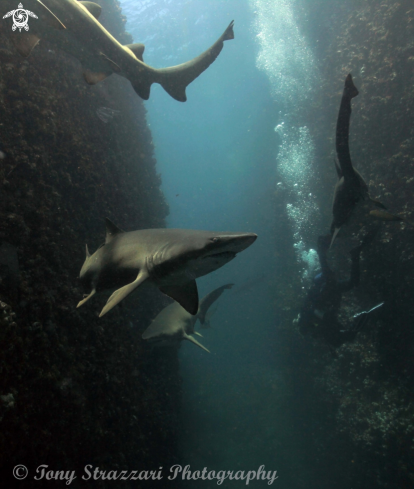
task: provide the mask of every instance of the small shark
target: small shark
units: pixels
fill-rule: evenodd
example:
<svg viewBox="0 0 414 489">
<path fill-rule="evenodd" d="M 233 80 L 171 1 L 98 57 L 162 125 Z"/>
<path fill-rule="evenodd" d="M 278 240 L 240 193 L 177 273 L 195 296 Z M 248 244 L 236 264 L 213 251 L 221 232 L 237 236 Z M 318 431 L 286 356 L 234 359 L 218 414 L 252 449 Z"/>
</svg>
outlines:
<svg viewBox="0 0 414 489">
<path fill-rule="evenodd" d="M 230 289 L 234 284 L 227 284 L 218 288 L 211 292 L 200 301 L 199 307 L 196 315 L 191 315 L 182 307 L 176 302 L 174 302 L 162 310 L 155 318 L 152 323 L 145 331 L 141 337 L 145 340 L 149 340 L 158 344 L 168 346 L 176 344 L 183 340 L 188 340 L 208 352 L 210 351 L 202 345 L 191 335 L 196 334 L 201 335 L 194 331 L 195 324 L 198 318 L 202 324 L 206 324 L 206 318 L 208 310 L 211 306 L 221 295 L 225 289 Z"/>
<path fill-rule="evenodd" d="M 199 308 L 198 291 L 195 279 L 212 272 L 234 259 L 238 253 L 249 247 L 256 240 L 257 235 L 252 233 L 216 232 L 178 229 L 152 229 L 124 232 L 106 218 L 106 242 L 91 256 L 86 245 L 86 259 L 80 272 L 80 279 L 83 285 L 91 289 L 91 293 L 78 303 L 77 307 L 81 306 L 97 292 L 109 289 L 118 289 L 111 295 L 101 313 L 100 318 L 142 284 L 154 284 L 162 292 L 178 302 L 189 314 L 196 315 Z"/>
<path fill-rule="evenodd" d="M 9 34 L 18 52 L 27 58 L 42 37 L 78 59 L 83 67 L 85 80 L 90 84 L 95 84 L 112 74 L 116 73 L 128 79 L 139 96 L 146 101 L 150 95 L 150 88 L 153 83 L 159 83 L 175 99 L 182 102 L 186 101 L 186 87 L 213 63 L 223 48 L 223 41 L 234 39 L 233 20 L 215 43 L 198 57 L 179 65 L 161 69 L 155 69 L 143 62 L 144 45 L 139 43 L 123 46 L 99 23 L 98 19 L 101 12 L 101 5 L 87 1 L 65 0 L 25 0 L 25 6 L 31 9 L 39 18 L 30 22 L 30 27 L 27 31 L 15 32 L 10 27 Z M 15 8 L 17 0 L 2 0 L 1 4 L 5 11 L 9 8 Z"/>
<path fill-rule="evenodd" d="M 363 222 L 372 218 L 381 220 L 396 221 L 405 221 L 405 218 L 390 213 L 385 210 L 385 205 L 369 196 L 368 187 L 360 173 L 354 168 L 351 159 L 349 149 L 349 128 L 351 112 L 351 100 L 358 95 L 358 91 L 353 82 L 351 74 L 347 75 L 346 80 L 337 121 L 336 134 L 336 149 L 337 157 L 335 160 L 335 165 L 338 177 L 338 181 L 335 187 L 332 210 L 333 214 L 333 220 L 331 226 L 331 236 L 332 234 L 331 246 L 342 227 L 350 222 L 351 216 L 358 217 L 358 222 Z"/>
</svg>

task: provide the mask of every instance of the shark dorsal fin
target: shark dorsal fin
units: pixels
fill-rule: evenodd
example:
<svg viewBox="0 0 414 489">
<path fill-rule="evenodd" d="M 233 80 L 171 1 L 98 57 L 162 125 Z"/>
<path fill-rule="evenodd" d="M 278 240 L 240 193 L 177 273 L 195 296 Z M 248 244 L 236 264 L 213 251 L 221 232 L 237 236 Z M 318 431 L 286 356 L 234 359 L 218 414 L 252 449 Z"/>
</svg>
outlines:
<svg viewBox="0 0 414 489">
<path fill-rule="evenodd" d="M 159 290 L 170 297 L 180 304 L 186 311 L 193 315 L 197 314 L 199 304 L 198 301 L 198 291 L 196 282 L 193 280 L 181 285 L 171 285 L 159 286 Z"/>
<path fill-rule="evenodd" d="M 109 243 L 115 236 L 124 232 L 119 228 L 111 221 L 107 218 L 105 218 L 106 231 L 106 235 L 105 244 Z"/>
<path fill-rule="evenodd" d="M 90 254 L 87 243 L 86 246 L 86 259 L 90 258 L 91 255 Z"/>
<path fill-rule="evenodd" d="M 141 43 L 136 43 L 134 44 L 129 44 L 124 47 L 128 48 L 131 52 L 132 51 L 135 56 L 138 60 L 143 61 L 143 54 L 145 49 L 145 45 Z"/>
<path fill-rule="evenodd" d="M 88 1 L 79 1 L 78 3 L 84 6 L 89 12 L 92 15 L 97 19 L 98 19 L 101 13 L 102 9 L 102 7 L 96 3 Z"/>
</svg>

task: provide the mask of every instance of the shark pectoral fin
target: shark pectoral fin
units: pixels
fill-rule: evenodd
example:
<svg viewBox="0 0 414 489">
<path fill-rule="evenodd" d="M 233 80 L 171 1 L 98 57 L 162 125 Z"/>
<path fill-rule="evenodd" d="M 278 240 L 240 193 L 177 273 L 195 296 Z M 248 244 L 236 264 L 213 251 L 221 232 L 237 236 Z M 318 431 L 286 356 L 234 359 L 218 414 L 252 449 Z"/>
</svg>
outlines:
<svg viewBox="0 0 414 489">
<path fill-rule="evenodd" d="M 52 27 L 59 30 L 65 30 L 66 28 L 64 24 L 53 14 L 47 6 L 43 4 L 41 0 L 37 0 L 37 3 L 41 5 L 43 8 L 41 12 L 37 12 L 42 20 Z"/>
<path fill-rule="evenodd" d="M 100 318 L 104 315 L 114 307 L 132 292 L 145 281 L 148 277 L 148 273 L 144 270 L 139 273 L 135 281 L 115 291 L 109 298 L 106 304 L 102 310 L 99 316 Z"/>
<path fill-rule="evenodd" d="M 129 49 L 134 54 L 137 59 L 143 62 L 143 54 L 145 49 L 145 45 L 141 43 L 137 43 L 133 44 L 129 44 L 124 46 Z"/>
<path fill-rule="evenodd" d="M 20 55 L 24 57 L 28 57 L 36 45 L 39 43 L 40 39 L 39 37 L 33 34 L 27 33 L 19 33 L 11 36 L 11 39 L 16 49 Z"/>
<path fill-rule="evenodd" d="M 195 332 L 193 333 L 196 334 L 198 336 L 203 337 L 203 335 L 199 334 L 201 333 Z"/>
<path fill-rule="evenodd" d="M 159 290 L 176 301 L 188 312 L 193 315 L 196 315 L 198 310 L 198 291 L 196 282 L 193 280 L 188 282 L 183 285 L 177 285 L 159 286 Z"/>
<path fill-rule="evenodd" d="M 89 69 L 86 69 L 83 74 L 86 82 L 90 85 L 94 85 L 98 83 L 106 78 L 113 73 L 111 72 L 94 72 Z"/>
<path fill-rule="evenodd" d="M 87 1 L 79 1 L 78 3 L 82 5 L 88 10 L 91 15 L 97 19 L 98 19 L 100 15 L 102 10 L 101 6 L 93 2 Z"/>
<path fill-rule="evenodd" d="M 184 333 L 184 334 L 183 338 L 189 341 L 198 346 L 207 352 L 210 353 L 210 351 L 205 347 L 201 344 L 193 337 Z"/>
<path fill-rule="evenodd" d="M 341 228 L 335 228 L 331 241 L 329 248 L 329 250 L 332 246 Z"/>
<path fill-rule="evenodd" d="M 77 308 L 79 308 L 81 306 L 92 297 L 96 293 L 96 289 L 93 289 L 89 295 L 88 295 L 82 300 L 77 304 Z"/>
<path fill-rule="evenodd" d="M 385 221 L 404 221 L 406 220 L 402 217 L 392 214 L 387 211 L 383 210 L 373 210 L 369 213 L 373 218 Z"/>
</svg>

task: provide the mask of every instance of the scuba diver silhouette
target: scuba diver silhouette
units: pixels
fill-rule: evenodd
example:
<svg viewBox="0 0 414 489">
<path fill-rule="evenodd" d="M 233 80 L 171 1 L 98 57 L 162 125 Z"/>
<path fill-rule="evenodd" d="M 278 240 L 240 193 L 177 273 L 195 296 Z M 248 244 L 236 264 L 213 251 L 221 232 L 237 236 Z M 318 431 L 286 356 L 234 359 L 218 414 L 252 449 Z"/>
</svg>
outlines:
<svg viewBox="0 0 414 489">
<path fill-rule="evenodd" d="M 331 235 L 318 237 L 317 250 L 322 272 L 315 276 L 313 284 L 308 292 L 305 302 L 296 321 L 302 335 L 310 335 L 314 338 L 320 338 L 334 348 L 341 346 L 345 341 L 353 341 L 358 333 L 366 324 L 374 311 L 383 305 L 382 302 L 370 310 L 362 312 L 353 316 L 351 324 L 347 330 L 340 324 L 338 317 L 343 293 L 350 291 L 359 284 L 360 276 L 360 253 L 375 237 L 377 230 L 376 228 L 364 237 L 360 245 L 350 251 L 351 259 L 351 272 L 349 280 L 344 281 L 336 279 L 334 273 L 329 266 L 327 259 L 327 253 L 330 245 Z"/>
</svg>

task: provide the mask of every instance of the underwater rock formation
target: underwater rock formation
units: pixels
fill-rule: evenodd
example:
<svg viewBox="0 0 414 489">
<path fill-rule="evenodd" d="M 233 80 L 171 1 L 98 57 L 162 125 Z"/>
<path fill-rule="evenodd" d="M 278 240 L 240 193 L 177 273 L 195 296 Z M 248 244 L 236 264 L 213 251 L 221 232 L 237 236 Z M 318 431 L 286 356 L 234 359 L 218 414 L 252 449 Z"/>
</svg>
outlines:
<svg viewBox="0 0 414 489">
<path fill-rule="evenodd" d="M 4 35 L 4 24 L 0 23 L 0 243 L 6 243 L 11 257 L 15 249 L 16 258 L 6 272 L 17 280 L 16 291 L 0 282 L 0 469 L 4 487 L 14 487 L 10 469 L 16 464 L 25 464 L 31 473 L 40 463 L 58 469 L 82 471 L 86 463 L 105 469 L 153 470 L 174 463 L 181 386 L 175 350 L 155 359 L 144 346 L 140 336 L 151 318 L 162 306 L 159 296 L 149 293 L 141 297 L 134 308 L 127 305 L 110 316 L 99 320 L 93 307 L 75 308 L 82 291 L 77 277 L 84 259 L 85 242 L 96 248 L 104 238 L 102 227 L 103 218 L 108 216 L 130 229 L 163 227 L 169 209 L 160 190 L 160 177 L 156 172 L 151 134 L 147 126 L 145 108 L 125 79 L 113 77 L 92 88 L 80 77 L 77 61 L 42 41 L 29 59 L 20 59 Z M 121 42 L 130 42 L 117 0 L 104 0 L 102 22 Z M 98 115 L 101 106 L 118 112 L 116 117 L 104 122 Z M 36 487 L 50 487 L 50 481 L 36 481 Z M 71 485 L 78 488 L 79 478 Z"/>
<path fill-rule="evenodd" d="M 351 343 L 345 344 L 333 354 L 322 345 L 303 340 L 290 324 L 294 314 L 283 322 L 280 332 L 280 362 L 290 366 L 290 377 L 296 392 L 300 392 L 301 404 L 292 408 L 296 422 L 303 423 L 308 452 L 314 454 L 313 478 L 321 489 L 330 487 L 358 489 L 368 487 L 389 488 L 414 487 L 414 472 L 412 462 L 414 455 L 414 366 L 413 362 L 414 338 L 412 331 L 414 304 L 412 297 L 414 288 L 414 230 L 405 223 L 383 224 L 379 235 L 371 245 L 361 264 L 361 285 L 343 300 L 341 318 L 344 322 L 353 314 L 384 300 L 384 307 L 378 318 Z M 303 1 L 304 16 L 313 29 L 304 28 L 321 61 L 319 68 L 321 85 L 309 117 L 309 126 L 315 142 L 320 188 L 311 190 L 320 193 L 321 208 L 328 226 L 331 211 L 330 192 L 335 181 L 334 158 L 334 135 L 343 79 L 351 72 L 361 94 L 354 100 L 350 137 L 350 144 L 353 162 L 366 181 L 372 196 L 385 204 L 390 211 L 411 220 L 414 209 L 414 43 L 414 11 L 412 2 L 391 0 L 358 2 L 347 0 L 326 10 L 326 2 L 312 2 L 312 12 L 307 1 Z M 339 238 L 330 251 L 330 259 L 336 272 L 347 277 L 346 246 Z M 288 302 L 294 312 L 299 306 L 292 299 Z"/>
</svg>

